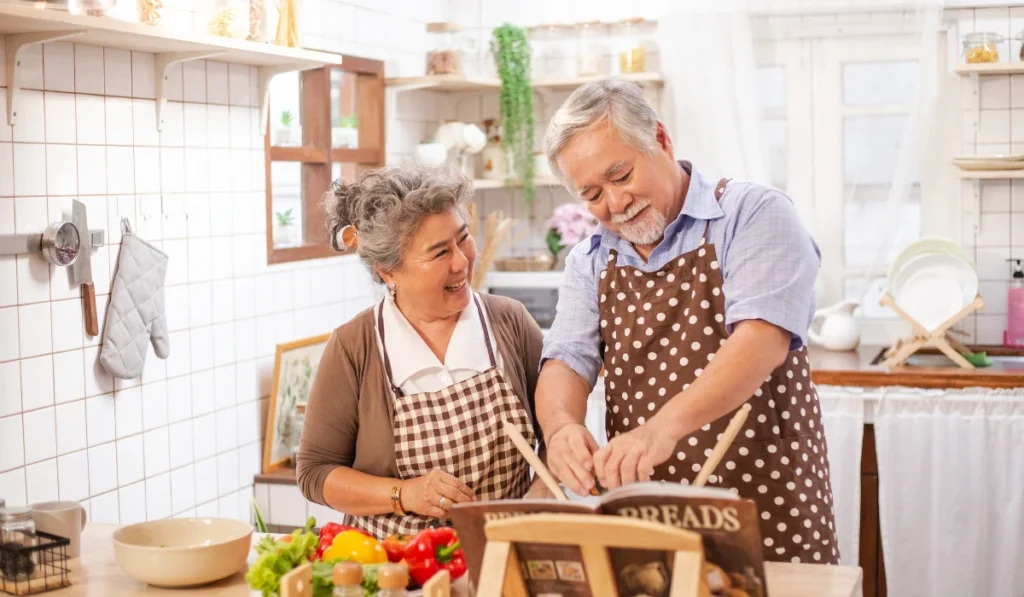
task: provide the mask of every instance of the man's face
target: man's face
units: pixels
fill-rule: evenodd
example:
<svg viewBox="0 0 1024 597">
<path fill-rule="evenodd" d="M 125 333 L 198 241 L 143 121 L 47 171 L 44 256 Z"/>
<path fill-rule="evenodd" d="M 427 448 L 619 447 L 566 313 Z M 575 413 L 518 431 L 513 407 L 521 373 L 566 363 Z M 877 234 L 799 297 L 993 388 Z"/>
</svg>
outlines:
<svg viewBox="0 0 1024 597">
<path fill-rule="evenodd" d="M 576 136 L 557 158 L 558 166 L 594 216 L 607 228 L 633 244 L 643 247 L 652 247 L 660 242 L 667 224 L 678 216 L 682 203 L 679 168 L 674 159 L 671 142 L 660 124 L 658 126 L 656 151 L 649 155 L 629 145 L 605 122 Z"/>
</svg>

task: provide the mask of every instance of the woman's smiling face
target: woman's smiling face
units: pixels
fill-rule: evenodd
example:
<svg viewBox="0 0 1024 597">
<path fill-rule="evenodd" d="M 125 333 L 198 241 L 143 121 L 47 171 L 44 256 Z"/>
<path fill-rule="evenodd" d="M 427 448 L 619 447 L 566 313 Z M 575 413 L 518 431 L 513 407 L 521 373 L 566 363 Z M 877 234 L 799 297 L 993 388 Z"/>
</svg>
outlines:
<svg viewBox="0 0 1024 597">
<path fill-rule="evenodd" d="M 455 208 L 449 208 L 440 213 L 427 216 L 422 220 L 409 244 L 401 267 L 393 272 L 381 272 L 381 276 L 389 285 L 394 284 L 401 306 L 413 309 L 419 318 L 430 319 L 445 318 L 457 315 L 468 306 L 471 296 L 470 288 L 477 254 L 475 239 L 469 234 L 467 222 Z"/>
</svg>

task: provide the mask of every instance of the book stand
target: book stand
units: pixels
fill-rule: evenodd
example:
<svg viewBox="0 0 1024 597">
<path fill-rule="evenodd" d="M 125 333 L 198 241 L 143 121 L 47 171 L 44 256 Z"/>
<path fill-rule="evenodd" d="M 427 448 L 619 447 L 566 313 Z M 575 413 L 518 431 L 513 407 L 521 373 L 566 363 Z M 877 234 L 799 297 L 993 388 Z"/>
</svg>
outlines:
<svg viewBox="0 0 1024 597">
<path fill-rule="evenodd" d="M 704 573 L 704 556 L 701 536 L 696 533 L 656 523 L 618 516 L 579 514 L 536 514 L 489 522 L 485 527 L 486 543 L 477 596 L 529 597 L 514 544 L 521 543 L 578 546 L 581 551 L 588 584 L 593 597 L 618 597 L 618 585 L 608 548 L 619 548 L 670 551 L 675 552 L 671 569 L 671 597 L 705 597 L 709 595 Z"/>
<path fill-rule="evenodd" d="M 980 294 L 968 305 L 933 330 L 929 330 L 900 308 L 890 294 L 886 293 L 879 303 L 890 308 L 910 324 L 914 332 L 914 336 L 898 341 L 886 354 L 886 359 L 881 365 L 889 369 L 905 364 L 908 358 L 922 348 L 930 346 L 935 347 L 961 367 L 967 369 L 974 369 L 974 365 L 965 359 L 963 353 L 971 352 L 959 342 L 947 336 L 947 332 L 954 326 L 970 314 L 985 307 Z"/>
</svg>

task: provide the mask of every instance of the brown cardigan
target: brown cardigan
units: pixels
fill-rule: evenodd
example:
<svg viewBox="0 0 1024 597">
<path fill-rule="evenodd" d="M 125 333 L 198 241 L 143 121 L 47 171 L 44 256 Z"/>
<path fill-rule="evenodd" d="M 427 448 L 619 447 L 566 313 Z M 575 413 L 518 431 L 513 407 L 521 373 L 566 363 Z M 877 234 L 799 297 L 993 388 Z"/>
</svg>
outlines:
<svg viewBox="0 0 1024 597">
<path fill-rule="evenodd" d="M 374 307 L 365 310 L 334 331 L 325 348 L 309 396 L 297 460 L 297 479 L 300 490 L 308 500 L 324 505 L 323 488 L 328 474 L 338 466 L 347 466 L 368 474 L 385 477 L 397 477 L 393 432 L 393 400 L 386 379 L 375 330 Z M 503 373 L 535 422 L 533 399 L 537 381 L 542 344 L 542 331 L 522 304 L 510 298 L 480 293 L 502 359 Z M 538 438 L 542 437 L 535 421 Z"/>
</svg>

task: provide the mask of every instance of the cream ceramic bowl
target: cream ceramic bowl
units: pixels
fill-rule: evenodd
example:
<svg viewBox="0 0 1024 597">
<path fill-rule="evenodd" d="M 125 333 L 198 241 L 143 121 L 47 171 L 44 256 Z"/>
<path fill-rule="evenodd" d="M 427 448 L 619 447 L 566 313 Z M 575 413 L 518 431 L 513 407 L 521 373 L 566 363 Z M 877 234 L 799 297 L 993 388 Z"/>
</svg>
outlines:
<svg viewBox="0 0 1024 597">
<path fill-rule="evenodd" d="M 112 538 L 117 563 L 127 575 L 138 581 L 160 587 L 180 587 L 207 584 L 233 575 L 245 565 L 251 546 L 252 526 L 242 521 L 222 518 L 185 518 L 157 520 L 126 526 L 115 531 Z"/>
</svg>

